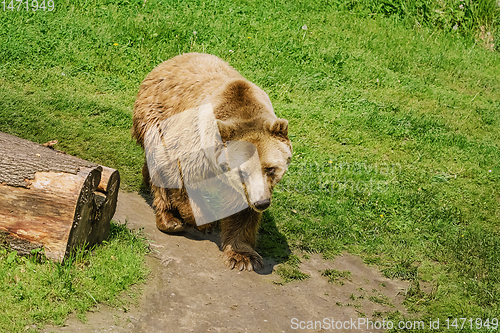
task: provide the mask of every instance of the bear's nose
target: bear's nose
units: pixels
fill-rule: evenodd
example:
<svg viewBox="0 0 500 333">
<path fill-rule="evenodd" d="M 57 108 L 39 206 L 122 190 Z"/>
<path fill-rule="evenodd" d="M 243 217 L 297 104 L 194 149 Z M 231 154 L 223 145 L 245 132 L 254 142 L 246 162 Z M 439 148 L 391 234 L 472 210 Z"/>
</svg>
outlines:
<svg viewBox="0 0 500 333">
<path fill-rule="evenodd" d="M 266 210 L 270 205 L 271 204 L 271 200 L 269 199 L 263 199 L 265 200 L 260 200 L 254 203 L 254 205 L 257 210 L 262 211 Z"/>
</svg>

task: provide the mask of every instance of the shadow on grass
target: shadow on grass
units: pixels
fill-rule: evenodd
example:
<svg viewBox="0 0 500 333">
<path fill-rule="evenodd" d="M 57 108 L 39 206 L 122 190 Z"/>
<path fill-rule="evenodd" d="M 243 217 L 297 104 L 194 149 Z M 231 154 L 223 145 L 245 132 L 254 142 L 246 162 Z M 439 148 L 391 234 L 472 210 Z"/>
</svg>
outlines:
<svg viewBox="0 0 500 333">
<path fill-rule="evenodd" d="M 265 211 L 263 215 L 259 232 L 256 249 L 263 257 L 273 259 L 277 265 L 288 260 L 291 253 L 286 237 L 278 230 L 274 217 L 271 211 Z"/>
</svg>

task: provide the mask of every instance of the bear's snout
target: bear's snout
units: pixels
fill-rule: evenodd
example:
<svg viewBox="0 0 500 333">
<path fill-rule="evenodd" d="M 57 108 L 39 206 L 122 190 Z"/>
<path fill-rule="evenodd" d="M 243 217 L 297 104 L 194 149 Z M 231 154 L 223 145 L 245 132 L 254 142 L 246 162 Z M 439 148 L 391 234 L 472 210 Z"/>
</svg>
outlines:
<svg viewBox="0 0 500 333">
<path fill-rule="evenodd" d="M 265 210 L 270 206 L 271 202 L 271 200 L 269 199 L 262 199 L 264 200 L 260 200 L 254 203 L 254 208 L 255 206 L 256 210 L 261 212 Z"/>
</svg>

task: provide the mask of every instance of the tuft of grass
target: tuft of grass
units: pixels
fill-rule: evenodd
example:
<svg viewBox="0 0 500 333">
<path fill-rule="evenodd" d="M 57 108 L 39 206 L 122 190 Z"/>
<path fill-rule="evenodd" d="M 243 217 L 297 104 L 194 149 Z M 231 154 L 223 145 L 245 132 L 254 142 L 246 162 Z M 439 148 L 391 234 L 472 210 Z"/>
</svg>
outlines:
<svg viewBox="0 0 500 333">
<path fill-rule="evenodd" d="M 382 294 L 377 294 L 379 295 L 373 295 L 368 298 L 369 300 L 370 301 L 377 304 L 386 305 L 391 307 L 395 307 L 394 306 L 391 301 L 387 296 Z"/>
<path fill-rule="evenodd" d="M 397 278 L 405 280 L 417 280 L 418 268 L 411 263 L 407 261 L 407 262 L 398 263 L 390 267 L 383 269 L 382 272 L 385 276 L 392 279 Z"/>
<path fill-rule="evenodd" d="M 307 274 L 302 272 L 296 267 L 294 267 L 290 265 L 285 264 L 281 264 L 274 272 L 281 277 L 281 281 L 275 283 L 278 284 L 283 285 L 290 282 L 295 281 L 301 281 L 309 278 L 310 276 Z"/>
<path fill-rule="evenodd" d="M 300 259 L 295 255 L 290 255 L 287 261 L 279 265 L 274 271 L 277 275 L 281 277 L 281 281 L 275 282 L 276 284 L 283 285 L 290 282 L 295 281 L 301 281 L 309 278 L 311 276 L 305 273 L 304 273 L 299 270 Z"/>
<path fill-rule="evenodd" d="M 41 251 L 26 257 L 17 255 L 16 251 L 0 249 L 0 290 L 3 300 L 0 306 L 0 331 L 11 332 L 35 332 L 46 324 L 62 325 L 68 314 L 75 312 L 83 321 L 86 312 L 104 302 L 113 305 L 120 305 L 120 299 L 115 298 L 131 286 L 144 281 L 148 273 L 144 260 L 144 254 L 149 250 L 143 236 L 130 230 L 124 225 L 112 223 L 110 235 L 108 240 L 90 250 L 78 250 L 62 263 L 55 263 L 46 259 Z"/>
<path fill-rule="evenodd" d="M 327 269 L 321 273 L 322 276 L 328 277 L 328 281 L 329 283 L 333 283 L 341 285 L 345 285 L 345 280 L 351 280 L 352 275 L 350 271 L 341 271 L 334 269 Z"/>
</svg>

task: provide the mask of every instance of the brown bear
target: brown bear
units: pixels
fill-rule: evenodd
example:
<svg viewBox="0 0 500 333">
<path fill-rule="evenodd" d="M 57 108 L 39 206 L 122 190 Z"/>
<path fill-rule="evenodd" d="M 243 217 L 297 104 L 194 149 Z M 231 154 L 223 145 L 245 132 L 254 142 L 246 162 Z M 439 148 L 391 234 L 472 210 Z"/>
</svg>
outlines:
<svg viewBox="0 0 500 333">
<path fill-rule="evenodd" d="M 141 84 L 134 107 L 132 135 L 144 149 L 148 133 L 163 122 L 173 119 L 165 131 L 184 133 L 191 131 L 213 133 L 205 130 L 215 126 L 219 135 L 200 135 L 192 139 L 188 136 L 166 144 L 174 150 L 196 150 L 213 146 L 217 154 L 221 154 L 217 141 L 218 138 L 227 149 L 227 143 L 242 142 L 250 143 L 256 149 L 264 186 L 258 197 L 249 202 L 247 207 L 229 216 L 220 219 L 221 238 L 224 261 L 229 267 L 244 270 L 260 269 L 263 264 L 261 256 L 255 251 L 256 237 L 262 213 L 270 205 L 273 188 L 282 178 L 290 162 L 292 153 L 291 143 L 288 137 L 288 124 L 287 120 L 276 117 L 270 99 L 264 91 L 244 78 L 227 63 L 213 55 L 194 53 L 189 53 L 174 57 L 152 70 Z M 154 197 L 153 204 L 156 214 L 156 224 L 159 230 L 169 233 L 182 231 L 189 227 L 195 227 L 198 221 L 195 217 L 204 209 L 189 199 L 184 177 L 180 186 L 165 186 L 151 181 L 150 173 L 146 162 L 142 170 L 144 182 L 151 187 Z M 193 163 L 183 165 L 172 163 L 170 169 L 180 168 L 181 175 L 189 173 Z M 193 122 L 185 117 L 197 118 L 196 123 L 198 127 L 191 126 Z M 246 199 L 250 198 L 249 189 L 245 188 Z M 173 173 L 166 170 L 167 179 Z M 210 105 L 209 112 L 203 106 Z"/>
</svg>

